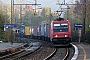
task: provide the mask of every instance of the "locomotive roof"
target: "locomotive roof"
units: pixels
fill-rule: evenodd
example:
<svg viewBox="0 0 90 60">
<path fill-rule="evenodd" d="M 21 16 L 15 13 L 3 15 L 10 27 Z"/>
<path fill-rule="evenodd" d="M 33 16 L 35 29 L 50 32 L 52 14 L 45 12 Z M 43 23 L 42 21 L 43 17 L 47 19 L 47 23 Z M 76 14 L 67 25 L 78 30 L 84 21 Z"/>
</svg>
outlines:
<svg viewBox="0 0 90 60">
<path fill-rule="evenodd" d="M 59 21 L 64 20 L 64 18 L 57 18 L 53 21 Z"/>
</svg>

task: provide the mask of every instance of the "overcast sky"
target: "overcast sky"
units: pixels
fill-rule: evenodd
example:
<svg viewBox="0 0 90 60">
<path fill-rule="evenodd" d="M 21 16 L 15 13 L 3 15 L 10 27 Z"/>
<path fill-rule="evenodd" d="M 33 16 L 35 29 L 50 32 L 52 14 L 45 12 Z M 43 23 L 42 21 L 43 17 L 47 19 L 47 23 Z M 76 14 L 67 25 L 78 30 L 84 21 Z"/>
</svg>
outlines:
<svg viewBox="0 0 90 60">
<path fill-rule="evenodd" d="M 53 11 L 58 10 L 59 9 L 59 5 L 56 5 L 57 1 L 60 1 L 58 2 L 63 3 L 64 0 L 37 0 L 37 3 L 41 4 L 42 7 L 47 5 L 50 6 Z M 23 3 L 34 3 L 35 0 L 22 0 L 20 0 L 25 2 Z M 67 4 L 68 3 L 74 3 L 76 1 L 74 0 L 65 0 Z M 10 3 L 11 0 L 0 0 L 8 3 Z M 13 0 L 16 1 L 18 0 Z"/>
</svg>

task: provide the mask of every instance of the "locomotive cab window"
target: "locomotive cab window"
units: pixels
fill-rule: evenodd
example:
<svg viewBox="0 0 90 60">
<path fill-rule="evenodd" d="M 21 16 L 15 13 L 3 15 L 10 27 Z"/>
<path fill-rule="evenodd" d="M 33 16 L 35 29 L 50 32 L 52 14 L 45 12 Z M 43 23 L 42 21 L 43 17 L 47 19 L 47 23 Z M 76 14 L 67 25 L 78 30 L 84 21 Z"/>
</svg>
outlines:
<svg viewBox="0 0 90 60">
<path fill-rule="evenodd" d="M 68 32 L 68 24 L 66 23 L 63 23 L 59 24 L 54 24 L 53 30 L 55 31 L 53 32 Z"/>
</svg>

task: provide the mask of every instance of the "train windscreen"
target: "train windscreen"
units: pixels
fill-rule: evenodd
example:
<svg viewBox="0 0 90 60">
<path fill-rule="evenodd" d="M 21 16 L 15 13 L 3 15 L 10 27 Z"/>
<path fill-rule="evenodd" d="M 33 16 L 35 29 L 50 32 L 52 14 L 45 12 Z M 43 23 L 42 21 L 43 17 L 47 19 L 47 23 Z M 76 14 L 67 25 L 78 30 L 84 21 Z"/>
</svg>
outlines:
<svg viewBox="0 0 90 60">
<path fill-rule="evenodd" d="M 54 29 L 53 27 L 54 32 L 68 32 L 68 24 L 66 23 L 63 23 L 59 24 L 54 24 Z"/>
</svg>

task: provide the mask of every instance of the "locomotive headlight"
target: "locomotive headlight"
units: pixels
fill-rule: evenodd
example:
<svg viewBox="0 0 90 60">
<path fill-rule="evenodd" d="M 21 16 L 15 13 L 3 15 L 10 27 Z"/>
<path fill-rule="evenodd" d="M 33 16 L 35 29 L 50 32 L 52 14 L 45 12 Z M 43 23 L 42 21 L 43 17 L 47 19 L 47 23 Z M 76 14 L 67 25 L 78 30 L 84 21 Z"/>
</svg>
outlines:
<svg viewBox="0 0 90 60">
<path fill-rule="evenodd" d="M 54 37 L 58 37 L 56 34 Z"/>
<path fill-rule="evenodd" d="M 65 35 L 65 37 L 68 37 L 68 35 Z"/>
</svg>

